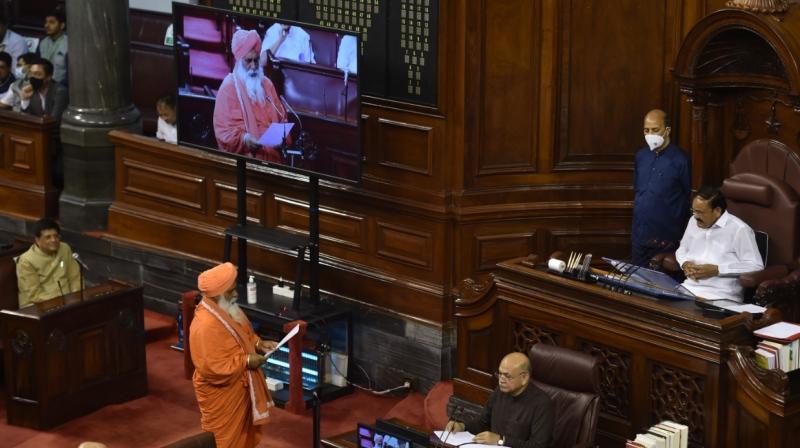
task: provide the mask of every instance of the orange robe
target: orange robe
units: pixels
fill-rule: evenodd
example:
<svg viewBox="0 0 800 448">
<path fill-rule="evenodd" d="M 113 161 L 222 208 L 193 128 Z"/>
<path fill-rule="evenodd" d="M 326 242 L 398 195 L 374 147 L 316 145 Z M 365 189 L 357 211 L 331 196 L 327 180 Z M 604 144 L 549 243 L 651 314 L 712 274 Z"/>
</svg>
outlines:
<svg viewBox="0 0 800 448">
<path fill-rule="evenodd" d="M 265 378 L 261 369 L 251 370 L 246 367 L 247 354 L 256 354 L 255 347 L 259 339 L 255 334 L 249 322 L 239 323 L 213 301 L 204 297 L 198 306 L 190 328 L 191 357 L 196 369 L 193 376 L 193 383 L 201 414 L 202 429 L 213 433 L 218 448 L 251 448 L 257 445 L 261 436 L 261 426 L 267 422 L 270 408 L 273 404 L 267 388 Z"/>
<path fill-rule="evenodd" d="M 262 86 L 267 97 L 263 104 L 252 101 L 248 95 L 245 85 L 231 73 L 226 76 L 221 85 L 216 98 L 213 120 L 215 134 L 219 148 L 228 152 L 253 156 L 243 141 L 244 134 L 249 133 L 252 138 L 258 140 L 273 122 L 286 122 L 286 112 L 271 81 L 266 77 L 262 77 Z M 283 160 L 281 154 L 276 148 L 262 147 L 254 156 L 259 159 L 279 163 Z"/>
</svg>

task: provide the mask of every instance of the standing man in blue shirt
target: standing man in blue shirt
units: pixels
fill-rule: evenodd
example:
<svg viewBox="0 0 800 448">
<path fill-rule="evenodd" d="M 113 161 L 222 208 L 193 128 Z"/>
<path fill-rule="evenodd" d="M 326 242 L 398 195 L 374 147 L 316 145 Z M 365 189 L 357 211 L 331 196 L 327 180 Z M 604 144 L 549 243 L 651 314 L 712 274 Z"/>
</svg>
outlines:
<svg viewBox="0 0 800 448">
<path fill-rule="evenodd" d="M 632 264 L 647 266 L 651 257 L 659 252 L 673 250 L 679 242 L 689 217 L 691 186 L 691 169 L 689 160 L 684 151 L 676 145 L 670 142 L 670 127 L 668 115 L 663 110 L 655 109 L 647 113 L 644 119 L 644 137 L 648 146 L 641 149 L 635 154 L 634 185 L 634 201 L 631 243 L 632 249 Z"/>
</svg>

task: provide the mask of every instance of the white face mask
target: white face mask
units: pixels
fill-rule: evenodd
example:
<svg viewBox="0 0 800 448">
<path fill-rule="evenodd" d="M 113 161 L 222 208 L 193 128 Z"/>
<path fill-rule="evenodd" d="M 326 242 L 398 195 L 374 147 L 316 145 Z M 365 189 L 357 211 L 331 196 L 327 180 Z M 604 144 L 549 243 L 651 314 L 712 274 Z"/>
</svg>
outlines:
<svg viewBox="0 0 800 448">
<path fill-rule="evenodd" d="M 645 139 L 652 152 L 657 148 L 664 144 L 664 140 L 665 140 L 663 136 L 656 134 L 645 134 Z"/>
<path fill-rule="evenodd" d="M 14 70 L 14 74 L 16 79 L 21 79 L 25 77 L 25 74 L 22 67 L 16 67 Z"/>
</svg>

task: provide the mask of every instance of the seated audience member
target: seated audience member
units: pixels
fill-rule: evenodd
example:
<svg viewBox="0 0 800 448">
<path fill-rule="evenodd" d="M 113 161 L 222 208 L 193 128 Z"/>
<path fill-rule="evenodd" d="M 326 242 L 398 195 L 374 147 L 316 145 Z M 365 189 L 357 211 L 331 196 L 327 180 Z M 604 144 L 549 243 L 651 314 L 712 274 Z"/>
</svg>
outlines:
<svg viewBox="0 0 800 448">
<path fill-rule="evenodd" d="M 353 74 L 357 74 L 357 68 L 358 52 L 357 39 L 355 36 L 347 35 L 342 37 L 338 51 L 336 65 L 339 69 Z"/>
<path fill-rule="evenodd" d="M 277 346 L 277 342 L 261 340 L 254 332 L 250 321 L 238 305 L 236 288 L 237 268 L 228 262 L 205 271 L 198 276 L 197 285 L 203 296 L 192 321 L 189 333 L 192 360 L 195 366 L 192 383 L 200 410 L 202 430 L 213 433 L 217 447 L 255 448 L 262 434 L 261 426 L 268 422 L 269 411 L 273 403 L 266 385 L 264 373 L 260 366 L 266 362 L 267 357 Z"/>
<path fill-rule="evenodd" d="M 726 201 L 720 189 L 704 186 L 697 191 L 692 203 L 692 215 L 675 255 L 678 262 L 687 278 L 682 284 L 697 296 L 712 300 L 727 299 L 741 302 L 743 298 L 743 290 L 736 277 L 740 274 L 760 270 L 764 267 L 755 239 L 754 231 L 740 219 L 726 211 Z"/>
<path fill-rule="evenodd" d="M 16 268 L 19 293 L 18 298 L 20 308 L 66 294 L 80 290 L 80 271 L 77 261 L 72 258 L 72 249 L 65 243 L 61 242 L 59 225 L 50 218 L 42 218 L 34 224 L 33 231 L 35 242 L 29 249 L 19 257 Z"/>
<path fill-rule="evenodd" d="M 12 62 L 28 51 L 25 39 L 21 36 L 8 28 L 8 23 L 4 16 L 0 15 L 0 51 L 3 51 L 7 53 L 11 56 Z"/>
<path fill-rule="evenodd" d="M 274 57 L 308 63 L 315 63 L 315 60 L 310 40 L 310 36 L 306 31 L 299 27 L 276 23 L 269 28 L 265 34 L 260 55 L 262 63 L 267 61 L 266 54 L 268 49 Z"/>
<path fill-rule="evenodd" d="M 61 116 L 68 104 L 68 95 L 67 88 L 53 80 L 53 65 L 47 59 L 39 59 L 32 63 L 29 70 L 29 82 L 20 89 L 20 108 L 22 112 L 37 116 L 49 116 L 60 120 Z"/>
<path fill-rule="evenodd" d="M 44 29 L 47 36 L 40 41 L 37 52 L 41 57 L 51 62 L 53 66 L 53 79 L 67 87 L 68 83 L 67 70 L 68 64 L 68 39 L 65 31 L 66 27 L 66 19 L 63 12 L 59 9 L 55 9 L 45 17 Z"/>
<path fill-rule="evenodd" d="M 39 58 L 35 53 L 26 53 L 17 58 L 16 67 L 14 73 L 16 79 L 5 93 L 0 96 L 0 109 L 12 109 L 17 112 L 21 111 L 21 91 L 24 85 L 28 83 L 28 75 L 30 64 Z"/>
<path fill-rule="evenodd" d="M 475 434 L 474 442 L 484 444 L 510 446 L 516 448 L 542 448 L 551 446 L 555 411 L 554 404 L 548 395 L 530 382 L 532 370 L 528 356 L 523 353 L 516 352 L 506 355 L 502 360 L 497 371 L 498 386 L 490 396 L 480 415 L 471 421 L 461 422 L 451 420 L 444 430 L 458 432 L 465 430 Z"/>
<path fill-rule="evenodd" d="M 215 135 L 220 149 L 232 153 L 251 155 L 256 158 L 272 162 L 280 162 L 284 159 L 276 146 L 265 146 L 259 143 L 259 139 L 273 122 L 286 122 L 286 112 L 271 80 L 264 74 L 259 62 L 260 58 L 258 52 L 261 47 L 261 41 L 257 32 L 253 30 L 237 30 L 231 39 L 231 49 L 235 59 L 235 65 L 232 72 L 225 77 L 219 89 L 214 108 L 213 123 Z"/>
<path fill-rule="evenodd" d="M 8 91 L 13 83 L 16 79 L 12 72 L 12 58 L 8 53 L 4 51 L 0 51 L 0 94 L 3 94 Z"/>
<path fill-rule="evenodd" d="M 158 115 L 157 130 L 156 137 L 168 143 L 177 144 L 176 114 L 175 103 L 175 97 L 173 93 L 168 93 L 159 97 L 156 102 L 156 108 Z"/>
</svg>

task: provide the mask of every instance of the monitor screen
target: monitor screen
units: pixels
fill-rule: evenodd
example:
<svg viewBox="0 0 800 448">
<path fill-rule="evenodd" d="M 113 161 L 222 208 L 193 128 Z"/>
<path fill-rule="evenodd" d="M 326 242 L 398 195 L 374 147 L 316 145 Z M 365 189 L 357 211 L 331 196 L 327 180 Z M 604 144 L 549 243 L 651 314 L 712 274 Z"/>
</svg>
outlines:
<svg viewBox="0 0 800 448">
<path fill-rule="evenodd" d="M 173 8 L 177 79 L 177 126 L 179 143 L 234 157 L 244 158 L 303 173 L 356 182 L 360 179 L 361 153 L 359 66 L 360 38 L 358 34 L 296 22 L 267 18 L 212 8 L 175 3 Z"/>
<path fill-rule="evenodd" d="M 382 431 L 376 429 L 370 426 L 359 423 L 358 425 L 357 438 L 357 446 L 360 448 L 412 448 L 411 442 Z"/>
</svg>

